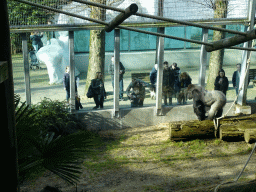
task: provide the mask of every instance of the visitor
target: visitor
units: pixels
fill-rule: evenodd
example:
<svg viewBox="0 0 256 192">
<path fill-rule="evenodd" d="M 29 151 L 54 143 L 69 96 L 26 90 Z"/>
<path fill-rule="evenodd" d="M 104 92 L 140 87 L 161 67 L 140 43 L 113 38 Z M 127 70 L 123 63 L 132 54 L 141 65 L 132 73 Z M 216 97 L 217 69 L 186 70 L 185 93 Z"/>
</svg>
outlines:
<svg viewBox="0 0 256 192">
<path fill-rule="evenodd" d="M 173 63 L 171 67 L 171 72 L 173 73 L 174 77 L 173 92 L 175 97 L 178 98 L 178 95 L 180 91 L 180 69 L 181 68 L 177 67 L 177 63 Z M 177 99 L 177 103 L 180 104 L 178 100 Z"/>
<path fill-rule="evenodd" d="M 144 100 L 145 96 L 145 86 L 147 86 L 147 84 L 143 81 L 139 79 L 133 78 L 131 83 L 129 85 L 126 90 L 128 98 L 129 98 L 131 103 L 131 107 L 142 107 L 143 105 Z"/>
<path fill-rule="evenodd" d="M 119 99 L 120 101 L 124 101 L 123 96 L 123 76 L 125 72 L 125 68 L 121 62 L 119 62 Z M 112 56 L 111 61 L 111 63 L 108 68 L 108 72 L 111 76 L 113 90 L 114 88 L 114 76 L 115 62 L 115 58 L 116 57 Z"/>
<path fill-rule="evenodd" d="M 188 90 L 187 92 L 188 87 L 192 82 L 192 80 L 188 73 L 186 72 L 184 72 L 180 74 L 180 90 L 178 98 L 178 103 L 182 104 L 180 103 L 182 102 L 183 104 L 187 104 L 187 100 Z"/>
<path fill-rule="evenodd" d="M 169 98 L 169 105 L 172 105 L 172 97 L 173 87 L 174 79 L 173 79 L 174 77 L 172 73 L 170 67 L 169 69 L 168 63 L 166 60 L 163 64 L 164 68 L 163 66 L 163 77 L 162 90 L 164 102 L 164 105 L 167 105 L 167 98 Z"/>
<path fill-rule="evenodd" d="M 106 99 L 107 98 L 105 89 L 104 87 L 103 76 L 101 72 L 97 72 L 96 74 L 96 78 L 91 81 L 91 85 L 93 90 L 94 96 L 93 95 L 94 101 L 96 105 L 96 106 L 92 108 L 94 109 L 98 109 L 100 106 L 101 110 L 103 107 L 104 99 Z"/>
<path fill-rule="evenodd" d="M 39 34 L 39 32 L 32 32 L 30 36 L 30 37 L 32 41 L 32 45 L 34 49 L 34 50 L 36 53 L 41 49 L 39 48 L 43 47 L 43 42 L 42 44 L 41 38 L 43 37 L 43 33 Z"/>
<path fill-rule="evenodd" d="M 236 63 L 237 70 L 233 73 L 232 80 L 233 87 L 234 87 L 236 91 L 236 95 L 238 95 L 239 90 L 239 86 L 241 73 L 241 65 L 239 62 L 237 65 Z"/>
<path fill-rule="evenodd" d="M 226 96 L 226 93 L 228 89 L 229 83 L 228 79 L 225 75 L 225 71 L 222 69 L 220 69 L 219 73 L 215 80 L 214 87 L 215 85 L 214 90 L 218 90 L 223 92 Z"/>
<path fill-rule="evenodd" d="M 158 64 L 155 64 L 150 73 L 150 81 L 154 92 L 156 92 L 156 88 L 157 76 L 157 70 Z"/>
<path fill-rule="evenodd" d="M 66 68 L 63 79 L 64 90 L 66 90 L 66 97 L 67 103 L 69 102 L 70 94 L 70 76 L 69 72 L 70 74 L 70 70 L 69 66 L 66 66 Z M 75 82 L 75 91 L 77 94 L 77 85 Z"/>
</svg>

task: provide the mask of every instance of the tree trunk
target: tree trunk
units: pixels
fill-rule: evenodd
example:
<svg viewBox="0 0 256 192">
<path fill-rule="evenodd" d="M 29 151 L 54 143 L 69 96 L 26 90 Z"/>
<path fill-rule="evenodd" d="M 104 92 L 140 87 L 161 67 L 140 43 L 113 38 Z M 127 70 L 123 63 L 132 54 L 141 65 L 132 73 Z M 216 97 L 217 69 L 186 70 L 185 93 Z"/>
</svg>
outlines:
<svg viewBox="0 0 256 192">
<path fill-rule="evenodd" d="M 206 89 L 209 90 L 214 90 L 214 83 L 219 71 L 222 67 L 224 54 L 224 49 L 220 50 L 219 50 L 211 52 L 209 63 L 209 71 L 211 71 L 208 76 Z M 226 0 L 215 0 L 214 14 L 214 18 L 225 18 L 227 17 L 227 13 L 228 1 Z M 213 36 L 213 41 L 218 41 L 224 38 L 225 37 L 225 33 L 220 31 L 214 31 Z M 225 26 L 218 25 L 214 27 L 217 27 L 224 28 Z"/>
<path fill-rule="evenodd" d="M 105 31 L 103 30 L 91 30 L 90 33 L 89 57 L 89 62 L 87 74 L 87 78 L 85 88 L 84 96 L 87 98 L 86 95 L 87 92 L 92 79 L 96 78 L 96 72 L 100 72 L 104 75 L 105 54 Z M 106 17 L 106 10 L 104 9 L 93 6 L 91 6 L 91 13 L 90 17 L 95 19 L 102 20 L 104 21 Z M 97 3 L 106 4 L 106 0 L 92 0 L 92 1 Z"/>
</svg>

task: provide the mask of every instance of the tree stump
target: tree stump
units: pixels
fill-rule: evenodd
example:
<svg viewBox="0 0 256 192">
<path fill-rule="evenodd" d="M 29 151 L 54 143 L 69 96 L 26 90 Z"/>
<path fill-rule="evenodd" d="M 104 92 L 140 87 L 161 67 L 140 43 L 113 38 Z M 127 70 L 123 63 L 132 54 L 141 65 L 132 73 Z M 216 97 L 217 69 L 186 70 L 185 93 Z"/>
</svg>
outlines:
<svg viewBox="0 0 256 192">
<path fill-rule="evenodd" d="M 244 138 L 246 142 L 251 144 L 256 142 L 256 128 L 252 129 L 246 129 L 244 133 Z"/>
<path fill-rule="evenodd" d="M 214 133 L 215 129 L 214 126 L 213 121 L 209 120 L 201 121 L 196 120 L 194 121 L 182 122 L 178 122 L 170 123 L 169 126 L 169 131 L 170 139 L 174 141 L 181 140 L 188 140 L 200 138 L 207 138 L 214 137 Z"/>
</svg>

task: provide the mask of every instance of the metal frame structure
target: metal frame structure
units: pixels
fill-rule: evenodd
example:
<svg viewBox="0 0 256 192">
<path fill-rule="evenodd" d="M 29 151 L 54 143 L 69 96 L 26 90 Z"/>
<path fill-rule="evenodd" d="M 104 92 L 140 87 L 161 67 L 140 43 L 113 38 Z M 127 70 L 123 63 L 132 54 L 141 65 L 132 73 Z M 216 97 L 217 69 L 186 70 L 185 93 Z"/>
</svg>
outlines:
<svg viewBox="0 0 256 192">
<path fill-rule="evenodd" d="M 128 27 L 123 25 L 119 25 L 115 30 L 115 71 L 116 69 L 115 76 L 114 107 L 114 117 L 119 111 L 119 104 L 118 100 L 119 85 L 117 82 L 118 78 L 118 74 L 117 74 L 120 55 L 120 29 L 123 29 L 156 36 L 159 37 L 157 52 L 158 59 L 158 78 L 157 93 L 156 112 L 157 116 L 161 114 L 161 106 L 162 102 L 161 95 L 161 82 L 162 77 L 161 73 L 162 69 L 160 64 L 163 62 L 164 44 L 164 38 L 169 38 L 187 42 L 196 43 L 202 45 L 201 52 L 200 77 L 199 81 L 203 87 L 205 83 L 204 81 L 205 75 L 207 53 L 205 50 L 205 45 L 210 47 L 214 44 L 207 42 L 207 30 L 216 30 L 230 33 L 242 36 L 247 36 L 247 33 L 238 31 L 230 30 L 223 28 L 214 27 L 197 23 L 176 20 L 162 17 L 163 16 L 157 16 L 140 13 L 134 13 L 134 15 L 140 16 L 144 17 L 158 20 L 164 22 L 168 22 L 168 24 L 164 23 L 162 25 L 172 25 L 173 23 L 177 23 L 180 25 L 184 25 L 198 27 L 202 28 L 204 36 L 203 41 L 199 41 L 183 38 L 172 36 L 157 32 L 151 32 L 139 29 L 132 27 Z M 101 24 L 96 27 L 102 29 L 106 26 L 109 26 L 109 23 L 75 14 L 63 11 L 23 0 L 15 0 L 15 1 L 35 6 L 52 11 L 64 14 L 78 18 Z M 104 5 L 83 0 L 72 0 L 74 1 L 90 5 L 117 11 L 124 13 L 126 11 L 123 9 L 115 8 L 110 6 Z M 253 10 L 255 16 L 255 0 L 250 0 L 251 5 L 250 8 L 250 20 L 246 20 L 246 23 L 254 23 Z M 232 49 L 236 49 L 245 50 L 245 54 L 249 51 L 256 51 L 256 49 L 254 49 L 249 46 L 242 47 L 228 47 Z M 71 31 L 77 30 L 79 27 L 76 25 L 65 25 L 65 30 L 69 30 L 71 35 L 72 33 Z M 74 46 L 74 41 L 70 40 L 70 50 L 72 50 Z M 24 29 L 11 29 L 15 32 L 19 31 L 24 31 Z M 25 30 L 31 31 L 35 30 L 35 28 L 27 29 Z M 75 59 L 72 57 L 70 57 L 71 65 L 73 65 L 72 59 Z M 55 30 L 52 28 L 48 28 L 48 30 Z M 90 29 L 93 29 L 92 25 L 90 25 Z M 54 29 L 58 31 L 58 28 Z M 141 26 L 136 25 L 140 28 Z M 160 26 L 162 24 L 160 21 Z M 253 25 L 250 26 L 253 27 Z M 70 81 L 73 82 L 73 80 Z"/>
</svg>

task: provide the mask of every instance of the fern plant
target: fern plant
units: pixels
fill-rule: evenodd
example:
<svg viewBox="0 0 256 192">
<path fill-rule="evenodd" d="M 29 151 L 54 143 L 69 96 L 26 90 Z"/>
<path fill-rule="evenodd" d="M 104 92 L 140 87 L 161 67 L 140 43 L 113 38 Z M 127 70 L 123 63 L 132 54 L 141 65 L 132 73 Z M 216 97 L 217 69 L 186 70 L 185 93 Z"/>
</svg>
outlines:
<svg viewBox="0 0 256 192">
<path fill-rule="evenodd" d="M 89 153 L 91 147 L 97 140 L 96 136 L 90 132 L 86 131 L 78 131 L 78 132 L 63 136 L 60 135 L 56 137 L 54 132 L 48 132 L 36 122 L 38 119 L 38 113 L 33 107 L 27 106 L 25 102 L 21 103 L 19 97 L 15 95 L 15 109 L 17 137 L 20 181 L 28 180 L 32 175 L 37 173 L 40 170 L 49 170 L 72 185 L 78 182 L 81 171 L 81 167 L 80 166 L 85 155 Z"/>
</svg>

